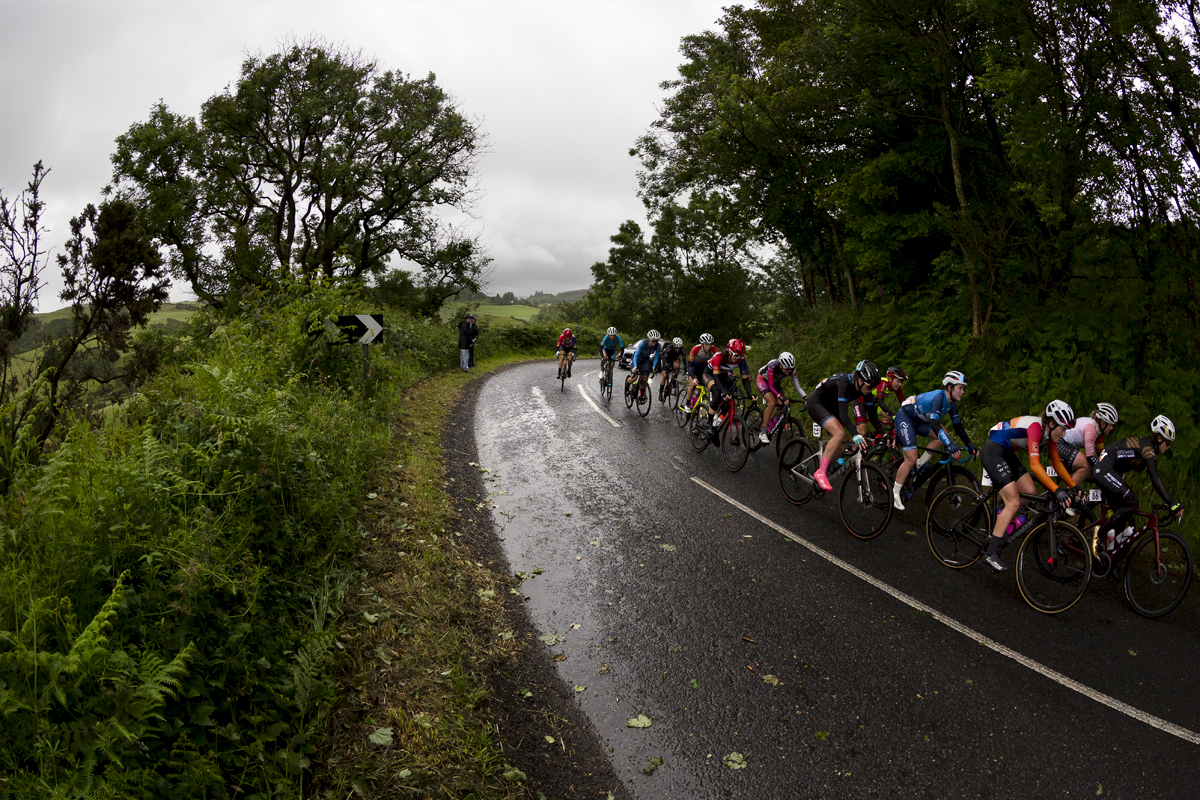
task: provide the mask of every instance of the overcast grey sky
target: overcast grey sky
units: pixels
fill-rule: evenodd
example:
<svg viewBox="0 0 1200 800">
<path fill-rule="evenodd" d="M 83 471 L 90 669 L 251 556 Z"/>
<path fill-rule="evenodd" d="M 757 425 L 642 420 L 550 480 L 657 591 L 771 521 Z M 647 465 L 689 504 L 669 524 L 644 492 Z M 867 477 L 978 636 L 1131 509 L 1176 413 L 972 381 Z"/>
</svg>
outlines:
<svg viewBox="0 0 1200 800">
<path fill-rule="evenodd" d="M 24 188 L 38 159 L 53 171 L 42 186 L 54 246 L 66 241 L 68 220 L 94 201 L 111 176 L 109 159 L 115 137 L 146 116 L 160 97 L 176 113 L 196 115 L 202 102 L 234 81 L 246 52 L 273 51 L 283 37 L 315 34 L 376 59 L 382 67 L 421 77 L 431 71 L 489 137 L 490 152 L 480 161 L 474 226 L 495 258 L 489 292 L 556 292 L 589 286 L 591 263 L 606 258 L 610 237 L 624 219 L 645 219 L 636 194 L 636 162 L 627 152 L 656 116 L 662 81 L 676 77 L 681 37 L 715 27 L 724 3 L 711 0 L 492 2 L 398 0 L 391 2 L 325 2 L 221 0 L 171 2 L 0 0 L 0 188 L 11 198 Z M 50 267 L 40 303 L 43 311 L 60 307 L 58 270 Z M 173 298 L 184 297 L 184 287 L 175 287 Z"/>
</svg>

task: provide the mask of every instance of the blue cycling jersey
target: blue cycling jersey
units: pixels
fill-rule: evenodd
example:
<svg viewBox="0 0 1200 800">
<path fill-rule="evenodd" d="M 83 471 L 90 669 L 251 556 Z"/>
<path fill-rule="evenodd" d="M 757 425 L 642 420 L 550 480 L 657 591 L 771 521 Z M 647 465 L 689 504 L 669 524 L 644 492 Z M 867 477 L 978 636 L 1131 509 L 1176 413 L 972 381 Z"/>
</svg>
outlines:
<svg viewBox="0 0 1200 800">
<path fill-rule="evenodd" d="M 611 351 L 624 350 L 624 345 L 621 336 L 619 335 L 611 336 L 605 335 L 600 342 L 600 347 L 602 350 Z"/>
<path fill-rule="evenodd" d="M 661 342 L 656 342 L 652 347 L 647 339 L 642 339 L 635 345 L 632 359 L 632 363 L 640 368 L 640 365 L 652 359 L 651 368 L 657 368 L 661 349 Z"/>
<path fill-rule="evenodd" d="M 936 421 L 940 424 L 936 435 L 952 454 L 958 449 L 949 438 L 941 421 L 944 416 L 948 416 L 953 424 L 960 426 L 961 422 L 956 401 L 949 399 L 944 389 L 927 392 L 907 399 L 901 407 L 901 411 L 915 422 L 922 423 L 916 432 L 926 437 L 931 431 L 927 425 Z M 911 449 L 915 444 L 906 428 L 900 431 L 904 440 L 906 449 Z"/>
</svg>

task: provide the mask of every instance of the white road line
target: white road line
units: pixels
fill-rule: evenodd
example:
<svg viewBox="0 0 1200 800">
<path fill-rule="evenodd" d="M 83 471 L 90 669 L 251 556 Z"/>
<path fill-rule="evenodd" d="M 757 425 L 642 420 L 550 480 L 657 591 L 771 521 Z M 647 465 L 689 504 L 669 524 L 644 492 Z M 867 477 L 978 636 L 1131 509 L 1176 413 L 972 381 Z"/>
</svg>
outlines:
<svg viewBox="0 0 1200 800">
<path fill-rule="evenodd" d="M 1068 688 L 1130 717 L 1194 744 L 1200 745 L 1200 734 L 1161 719 L 1082 684 L 973 630 L 965 625 L 868 574 L 761 515 L 697 477 L 692 476 L 691 480 L 745 513 L 838 567 L 881 590 L 914 609 L 928 614 L 938 621 L 979 643 Z"/>
<path fill-rule="evenodd" d="M 592 406 L 594 410 L 615 427 L 621 427 L 620 423 L 616 421 L 603 411 L 597 405 L 587 394 L 582 385 L 576 385 L 585 400 Z"/>
</svg>

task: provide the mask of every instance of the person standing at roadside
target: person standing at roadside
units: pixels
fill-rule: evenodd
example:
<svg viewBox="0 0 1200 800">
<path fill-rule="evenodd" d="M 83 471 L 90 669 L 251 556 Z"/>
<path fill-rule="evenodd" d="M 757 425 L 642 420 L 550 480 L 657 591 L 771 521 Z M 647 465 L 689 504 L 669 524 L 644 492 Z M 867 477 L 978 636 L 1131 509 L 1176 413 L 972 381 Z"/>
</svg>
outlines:
<svg viewBox="0 0 1200 800">
<path fill-rule="evenodd" d="M 474 344 L 478 336 L 478 327 L 473 313 L 468 311 L 459 326 L 460 367 L 462 371 L 470 372 L 470 368 L 473 364 L 473 352 Z"/>
</svg>

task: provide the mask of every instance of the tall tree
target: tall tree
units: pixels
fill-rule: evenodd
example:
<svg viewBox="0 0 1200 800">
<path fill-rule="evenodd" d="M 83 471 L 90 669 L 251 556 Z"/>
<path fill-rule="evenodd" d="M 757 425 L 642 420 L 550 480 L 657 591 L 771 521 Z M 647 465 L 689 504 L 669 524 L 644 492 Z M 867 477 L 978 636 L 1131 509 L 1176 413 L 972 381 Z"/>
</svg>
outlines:
<svg viewBox="0 0 1200 800">
<path fill-rule="evenodd" d="M 470 210 L 475 162 L 485 143 L 475 124 L 465 117 L 431 74 L 420 80 L 386 70 L 357 54 L 314 41 L 287 44 L 277 53 L 247 58 L 237 82 L 204 103 L 198 121 L 173 113 L 159 102 L 146 122 L 135 124 L 116 141 L 113 189 L 140 205 L 145 229 L 169 250 L 171 271 L 208 302 L 223 306 L 245 285 L 269 289 L 282 283 L 338 278 L 376 279 L 404 261 L 417 265 L 421 285 L 441 300 L 465 288 L 477 289 L 489 261 L 476 241 L 440 220 L 439 209 Z"/>
</svg>

